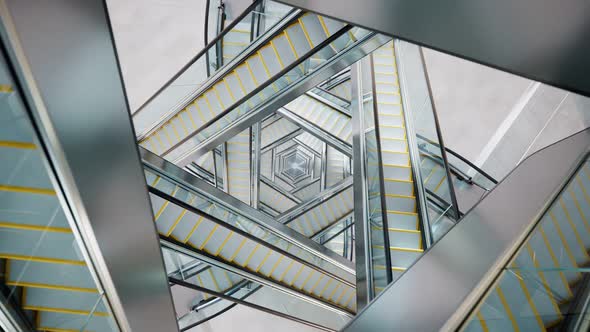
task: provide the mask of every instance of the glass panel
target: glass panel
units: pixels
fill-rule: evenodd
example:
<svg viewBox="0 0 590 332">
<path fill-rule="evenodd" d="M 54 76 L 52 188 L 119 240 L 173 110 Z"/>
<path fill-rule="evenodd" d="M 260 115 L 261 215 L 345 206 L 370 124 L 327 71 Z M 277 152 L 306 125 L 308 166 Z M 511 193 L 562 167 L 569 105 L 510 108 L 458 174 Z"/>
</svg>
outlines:
<svg viewBox="0 0 590 332">
<path fill-rule="evenodd" d="M 54 185 L 53 175 L 48 171 L 46 157 L 41 147 L 20 95 L 15 89 L 15 82 L 9 71 L 7 61 L 2 57 L 0 61 L 0 263 L 4 267 L 0 289 L 24 314 L 34 328 L 40 330 L 86 330 L 119 331 L 111 316 L 111 310 L 94 272 L 85 257 L 83 243 L 79 242 L 70 225 L 67 207 L 64 211 Z"/>
<path fill-rule="evenodd" d="M 405 95 L 404 105 L 412 119 L 416 141 L 420 148 L 420 172 L 424 188 L 428 196 L 432 196 L 435 200 L 447 202 L 448 206 L 441 210 L 428 204 L 428 210 L 430 225 L 435 225 L 444 213 L 449 213 L 453 218 L 458 219 L 457 206 L 453 206 L 455 202 L 452 196 L 452 188 L 448 177 L 449 171 L 443 159 L 443 151 L 439 137 L 439 132 L 424 70 L 419 47 L 416 45 L 396 40 L 397 59 L 400 67 L 400 78 Z"/>
<path fill-rule="evenodd" d="M 311 56 L 276 80 L 273 83 L 266 86 L 260 91 L 251 96 L 246 99 L 237 100 L 236 107 L 223 115 L 211 125 L 199 132 L 199 134 L 192 137 L 171 152 L 165 155 L 166 160 L 174 160 L 196 146 L 207 138 L 218 132 L 222 128 L 233 122 L 241 116 L 255 109 L 272 96 L 282 92 L 313 72 L 319 66 L 353 44 L 358 40 L 371 33 L 367 30 L 355 28 L 337 38 L 333 42 L 317 51 Z M 236 69 L 236 73 L 241 77 L 241 84 L 247 88 L 243 91 L 255 90 L 249 88 L 249 84 L 253 84 L 252 86 L 263 86 L 267 82 L 259 82 L 260 85 L 253 81 L 251 83 L 248 75 L 254 79 L 255 75 L 251 69 L 258 60 L 253 57 L 247 61 L 247 65 L 243 65 L 240 70 Z M 271 55 L 278 63 L 282 63 L 286 67 L 289 63 L 277 60 L 281 58 Z M 270 58 L 266 57 L 268 67 L 271 63 Z M 224 107 L 224 112 L 229 108 Z M 266 51 L 272 47 L 266 47 Z M 283 58 L 286 53 L 281 55 Z M 309 15 L 305 17 L 310 17 L 313 15 Z"/>
<path fill-rule="evenodd" d="M 260 284 L 246 279 L 236 274 L 200 261 L 169 249 L 164 248 L 163 252 L 168 271 L 173 285 L 177 279 L 190 285 L 179 284 L 171 288 L 175 306 L 181 328 L 188 328 L 202 322 L 205 318 L 210 317 L 222 312 L 233 305 L 232 301 L 216 297 L 214 293 L 220 293 L 229 297 L 271 310 L 277 313 L 316 323 L 334 329 L 339 329 L 346 321 L 344 317 L 302 300 L 269 287 L 264 287 Z M 353 300 L 353 292 L 346 293 L 338 288 L 328 285 L 325 292 L 324 298 L 336 300 L 341 297 L 349 297 Z M 194 285 L 204 291 L 189 288 Z"/>
<path fill-rule="evenodd" d="M 586 160 L 542 218 L 512 263 L 504 269 L 497 284 L 484 299 L 480 307 L 464 326 L 466 330 L 506 331 L 511 330 L 531 331 L 536 330 L 587 330 L 587 302 L 590 297 L 590 270 L 585 267 L 590 259 L 588 252 L 590 245 L 590 197 L 587 192 L 590 187 L 590 166 Z"/>
<path fill-rule="evenodd" d="M 133 119 L 137 133 L 141 134 L 150 129 L 149 126 L 160 121 L 160 118 L 167 116 L 169 112 L 189 101 L 191 95 L 197 91 L 205 82 L 221 68 L 235 57 L 241 54 L 246 47 L 265 31 L 271 28 L 292 10 L 291 7 L 265 0 L 265 7 L 272 12 L 261 13 L 257 5 L 229 30 L 224 33 L 215 44 L 211 39 L 207 50 L 200 56 L 196 58 L 170 83 L 150 101 L 134 113 Z M 210 18 L 212 22 L 217 22 L 217 6 L 213 3 L 210 8 Z M 251 29 L 261 27 L 257 37 Z M 215 31 L 216 27 L 210 25 L 210 31 Z"/>
</svg>

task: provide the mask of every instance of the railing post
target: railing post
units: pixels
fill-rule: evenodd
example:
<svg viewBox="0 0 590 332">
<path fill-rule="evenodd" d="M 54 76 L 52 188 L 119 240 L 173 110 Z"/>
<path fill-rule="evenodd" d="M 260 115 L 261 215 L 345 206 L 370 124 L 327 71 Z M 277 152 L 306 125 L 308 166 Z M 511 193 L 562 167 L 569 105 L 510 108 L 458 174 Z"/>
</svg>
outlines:
<svg viewBox="0 0 590 332">
<path fill-rule="evenodd" d="M 352 94 L 351 108 L 352 118 L 353 167 L 354 209 L 354 214 L 355 252 L 357 303 L 357 312 L 365 307 L 374 295 L 374 290 L 372 277 L 371 244 L 368 215 L 367 184 L 365 165 L 366 152 L 365 151 L 363 105 L 362 74 L 362 60 L 351 66 Z"/>
</svg>

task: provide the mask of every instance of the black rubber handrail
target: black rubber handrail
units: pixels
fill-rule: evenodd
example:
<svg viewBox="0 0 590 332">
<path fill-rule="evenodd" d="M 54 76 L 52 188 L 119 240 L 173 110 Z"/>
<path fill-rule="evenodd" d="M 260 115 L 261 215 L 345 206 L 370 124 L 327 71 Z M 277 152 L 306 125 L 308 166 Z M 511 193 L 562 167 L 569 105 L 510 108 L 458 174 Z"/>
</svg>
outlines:
<svg viewBox="0 0 590 332">
<path fill-rule="evenodd" d="M 444 146 L 445 151 L 449 153 L 469 166 L 485 177 L 490 181 L 495 184 L 498 184 L 498 181 L 490 175 L 481 169 L 465 158 L 456 152 L 449 148 L 445 147 Z M 423 140 L 432 145 L 434 145 L 440 148 L 439 144 L 419 134 L 416 134 L 417 137 Z"/>
</svg>

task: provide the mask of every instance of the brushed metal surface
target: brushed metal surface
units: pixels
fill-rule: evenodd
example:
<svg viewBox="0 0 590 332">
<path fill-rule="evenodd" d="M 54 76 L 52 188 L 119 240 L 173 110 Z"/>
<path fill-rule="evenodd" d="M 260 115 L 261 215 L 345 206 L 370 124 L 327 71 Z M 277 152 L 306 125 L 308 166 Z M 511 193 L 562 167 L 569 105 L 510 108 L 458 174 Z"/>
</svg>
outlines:
<svg viewBox="0 0 590 332">
<path fill-rule="evenodd" d="M 584 95 L 590 97 L 590 80 L 586 74 L 590 72 L 590 44 L 586 41 L 590 31 L 590 2 L 582 0 L 507 0 L 485 1 L 456 0 L 440 1 L 416 0 L 368 0 L 364 1 L 348 0 L 278 0 L 280 2 L 341 20 L 457 56 Z"/>
<path fill-rule="evenodd" d="M 28 93 L 26 98 L 32 107 L 33 119 L 40 131 L 41 140 L 100 280 L 119 326 L 124 331 L 178 331 L 177 323 L 152 214 L 115 50 L 105 3 L 101 1 L 58 0 L 42 2 L 34 1 L 5 1 L 16 31 L 11 40 L 12 47 L 20 50 L 18 61 L 20 78 Z"/>
</svg>

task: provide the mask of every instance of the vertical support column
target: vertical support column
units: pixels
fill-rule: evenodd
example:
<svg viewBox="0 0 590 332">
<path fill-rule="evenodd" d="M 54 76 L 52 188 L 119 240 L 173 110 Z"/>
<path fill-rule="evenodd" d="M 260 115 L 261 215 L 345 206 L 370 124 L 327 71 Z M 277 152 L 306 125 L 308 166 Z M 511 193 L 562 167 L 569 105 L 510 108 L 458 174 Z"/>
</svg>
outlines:
<svg viewBox="0 0 590 332">
<path fill-rule="evenodd" d="M 373 296 L 374 289 L 371 276 L 372 266 L 371 256 L 370 233 L 368 218 L 367 205 L 368 201 L 366 197 L 367 189 L 367 183 L 365 165 L 366 154 L 365 151 L 363 105 L 362 74 L 361 62 L 360 61 L 351 66 L 352 98 L 351 104 L 353 145 L 353 163 L 354 213 L 355 251 L 357 303 L 357 312 L 363 309 L 368 303 Z"/>
<path fill-rule="evenodd" d="M 6 34 L 2 36 L 13 64 L 35 127 L 39 133 L 42 147 L 59 184 L 58 192 L 63 199 L 65 208 L 70 210 L 74 218 L 74 229 L 83 241 L 120 329 L 124 331 L 176 331 L 178 328 L 144 177 L 110 28 L 105 1 L 56 0 L 48 2 L 24 0 L 0 0 L 0 13 Z"/>
<path fill-rule="evenodd" d="M 324 142 L 322 142 L 322 152 L 321 157 L 322 161 L 320 175 L 320 191 L 322 191 L 326 189 L 327 181 L 327 174 L 328 152 L 328 145 Z"/>
<path fill-rule="evenodd" d="M 260 168 L 261 148 L 261 121 L 251 127 L 251 170 L 251 193 L 250 197 L 251 201 L 251 206 L 258 209 L 259 203 L 259 191 Z"/>
<path fill-rule="evenodd" d="M 228 167 L 227 145 L 227 142 L 224 142 L 224 143 L 220 145 L 220 150 L 222 158 L 222 168 L 223 184 L 222 188 L 221 188 L 224 192 L 229 193 L 229 181 L 228 172 L 229 174 Z"/>
</svg>

